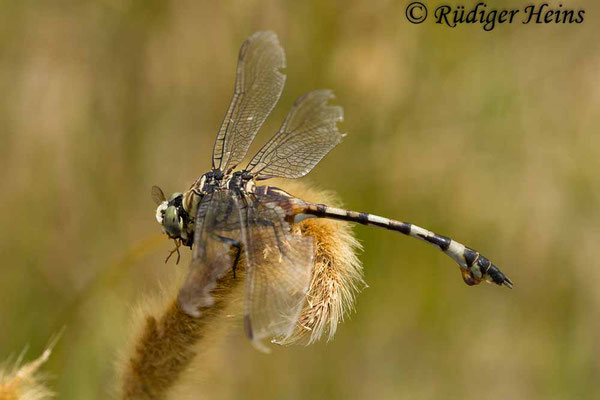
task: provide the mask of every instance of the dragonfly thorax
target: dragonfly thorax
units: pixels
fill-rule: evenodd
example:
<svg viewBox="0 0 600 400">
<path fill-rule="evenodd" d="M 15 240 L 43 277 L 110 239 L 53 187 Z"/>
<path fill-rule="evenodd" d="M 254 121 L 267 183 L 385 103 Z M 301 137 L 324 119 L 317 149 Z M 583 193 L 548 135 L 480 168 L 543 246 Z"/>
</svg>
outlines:
<svg viewBox="0 0 600 400">
<path fill-rule="evenodd" d="M 210 193 L 219 188 L 223 186 L 224 182 L 227 180 L 227 176 L 221 171 L 217 169 L 212 169 L 214 170 L 209 171 L 203 175 L 193 184 L 191 189 L 195 191 L 198 195 L 204 195 Z"/>
<path fill-rule="evenodd" d="M 255 188 L 254 176 L 246 171 L 236 171 L 225 181 L 223 186 L 227 188 L 232 192 L 238 194 L 241 192 L 249 193 L 253 193 Z"/>
</svg>

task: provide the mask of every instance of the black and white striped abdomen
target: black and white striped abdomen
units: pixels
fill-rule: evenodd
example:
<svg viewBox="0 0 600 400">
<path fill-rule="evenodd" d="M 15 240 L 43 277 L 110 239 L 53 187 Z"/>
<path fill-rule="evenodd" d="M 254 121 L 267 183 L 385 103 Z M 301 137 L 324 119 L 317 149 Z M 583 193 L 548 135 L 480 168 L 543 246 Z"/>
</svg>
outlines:
<svg viewBox="0 0 600 400">
<path fill-rule="evenodd" d="M 512 287 L 512 282 L 494 265 L 485 257 L 478 252 L 448 237 L 440 235 L 416 225 L 362 212 L 351 211 L 320 204 L 307 204 L 306 213 L 315 216 L 352 222 L 379 227 L 399 232 L 405 235 L 419 239 L 437 248 L 449 256 L 461 267 L 463 278 L 467 284 L 474 285 L 484 279 L 497 284 Z"/>
</svg>

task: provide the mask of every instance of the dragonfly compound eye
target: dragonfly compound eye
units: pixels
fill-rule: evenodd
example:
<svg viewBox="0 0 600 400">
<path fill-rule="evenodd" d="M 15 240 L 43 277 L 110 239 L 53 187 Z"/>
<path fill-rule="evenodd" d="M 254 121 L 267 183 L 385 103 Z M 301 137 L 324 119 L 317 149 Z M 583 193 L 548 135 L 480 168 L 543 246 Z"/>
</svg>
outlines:
<svg viewBox="0 0 600 400">
<path fill-rule="evenodd" d="M 177 198 L 182 196 L 182 193 L 176 192 L 177 193 L 173 193 L 169 198 L 168 201 L 172 203 L 172 202 L 176 200 Z"/>
<path fill-rule="evenodd" d="M 173 206 L 168 206 L 165 211 L 163 218 L 162 224 L 165 231 L 170 237 L 175 238 L 180 237 L 183 225 L 182 220 L 177 211 L 177 207 Z"/>
</svg>

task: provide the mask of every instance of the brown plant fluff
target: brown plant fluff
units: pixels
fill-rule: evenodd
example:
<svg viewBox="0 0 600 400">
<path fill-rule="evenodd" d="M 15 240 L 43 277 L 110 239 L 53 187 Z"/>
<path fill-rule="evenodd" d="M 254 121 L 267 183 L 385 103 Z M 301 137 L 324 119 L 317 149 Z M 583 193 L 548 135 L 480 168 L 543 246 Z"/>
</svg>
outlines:
<svg viewBox="0 0 600 400">
<path fill-rule="evenodd" d="M 177 289 L 181 286 L 182 276 L 178 277 L 155 297 L 145 300 L 135 318 L 140 326 L 129 351 L 119 362 L 120 399 L 144 399 L 179 398 L 197 386 L 208 367 L 218 362 L 218 348 L 231 325 L 227 322 L 240 321 L 244 289 L 244 262 L 242 257 L 238 266 L 236 279 L 229 273 L 219 280 L 213 294 L 215 302 L 211 308 L 205 309 L 199 318 L 193 318 L 184 313 L 177 304 Z M 360 246 L 353 236 L 348 225 L 340 222 L 318 219 L 309 219 L 292 226 L 294 232 L 314 237 L 314 269 L 306 303 L 293 334 L 280 344 L 310 344 L 326 333 L 329 340 L 335 332 L 337 325 L 352 308 L 356 293 L 364 286 L 361 266 L 355 254 Z M 281 187 L 292 194 L 309 201 L 336 205 L 332 195 L 296 182 L 287 183 Z"/>
<path fill-rule="evenodd" d="M 0 369 L 0 400 L 42 400 L 54 398 L 54 393 L 48 389 L 42 376 L 39 372 L 40 367 L 47 361 L 50 356 L 53 347 L 51 346 L 43 352 L 42 355 L 32 362 L 19 366 L 20 362 L 18 360 L 13 367 L 6 366 Z"/>
<path fill-rule="evenodd" d="M 312 217 L 292 226 L 292 231 L 314 238 L 314 262 L 312 278 L 305 305 L 299 318 L 298 324 L 291 336 L 278 343 L 283 345 L 294 344 L 310 344 L 320 339 L 323 335 L 327 335 L 327 340 L 332 339 L 336 331 L 338 323 L 343 321 L 344 317 L 353 309 L 356 294 L 366 286 L 363 277 L 362 265 L 356 255 L 361 246 L 355 238 L 350 225 L 342 222 Z M 290 185 L 286 185 L 285 190 L 294 195 L 307 201 L 335 206 L 340 206 L 334 195 L 329 192 L 312 189 L 295 182 Z"/>
</svg>

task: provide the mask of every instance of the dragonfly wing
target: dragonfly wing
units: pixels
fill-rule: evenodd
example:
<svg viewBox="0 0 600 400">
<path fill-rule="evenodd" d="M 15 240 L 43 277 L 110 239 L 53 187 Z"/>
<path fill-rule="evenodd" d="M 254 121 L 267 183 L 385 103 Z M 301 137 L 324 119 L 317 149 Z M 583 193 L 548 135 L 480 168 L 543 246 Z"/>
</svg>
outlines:
<svg viewBox="0 0 600 400">
<path fill-rule="evenodd" d="M 232 100 L 216 139 L 213 151 L 213 167 L 225 171 L 234 168 L 245 156 L 251 143 L 265 120 L 279 99 L 285 83 L 285 76 L 280 70 L 285 67 L 285 54 L 274 32 L 257 32 L 245 41 L 240 48 L 236 76 L 235 88 Z"/>
<path fill-rule="evenodd" d="M 211 292 L 216 286 L 218 279 L 233 268 L 234 253 L 236 249 L 231 246 L 232 241 L 239 242 L 241 240 L 239 211 L 235 199 L 225 190 L 214 192 L 205 196 L 200 203 L 197 211 L 191 264 L 185 281 L 178 295 L 179 304 L 186 313 L 192 316 L 199 316 L 203 308 L 210 307 L 214 302 Z"/>
<path fill-rule="evenodd" d="M 312 238 L 291 233 L 284 219 L 284 212 L 274 203 L 256 203 L 246 198 L 248 204 L 246 208 L 247 222 L 245 235 L 247 268 L 246 285 L 246 296 L 244 306 L 244 319 L 246 334 L 261 349 L 260 340 L 267 338 L 284 339 L 290 335 L 294 329 L 305 301 L 310 282 L 313 264 L 313 242 Z"/>
<path fill-rule="evenodd" d="M 220 190 L 206 196 L 198 206 L 191 265 L 187 276 L 178 296 L 179 304 L 186 313 L 195 317 L 200 316 L 202 309 L 212 306 L 214 300 L 211 293 L 220 278 L 232 269 L 235 249 L 231 247 L 232 240 L 242 245 L 246 262 L 246 289 L 244 305 L 244 320 L 246 333 L 258 348 L 265 349 L 259 342 L 265 338 L 285 339 L 293 332 L 305 301 L 310 282 L 313 264 L 313 238 L 290 233 L 289 224 L 284 219 L 285 213 L 275 201 L 257 202 L 254 197 L 234 197 L 226 190 Z"/>
<path fill-rule="evenodd" d="M 343 135 L 338 130 L 337 123 L 343 120 L 343 109 L 339 106 L 328 105 L 328 100 L 335 98 L 331 90 L 314 90 L 298 98 L 292 107 L 282 126 L 274 136 L 252 159 L 246 169 L 256 176 L 260 174 L 266 177 L 299 178 L 310 172 L 319 161 L 334 147 L 340 142 Z"/>
<path fill-rule="evenodd" d="M 166 197 L 163 192 L 161 188 L 155 185 L 153 185 L 151 191 L 151 197 L 157 206 L 158 205 L 162 204 L 166 199 Z"/>
</svg>

